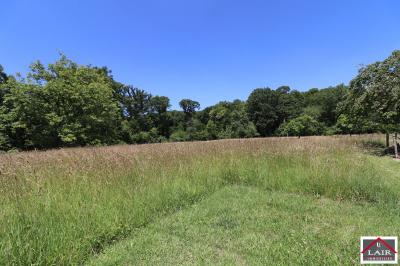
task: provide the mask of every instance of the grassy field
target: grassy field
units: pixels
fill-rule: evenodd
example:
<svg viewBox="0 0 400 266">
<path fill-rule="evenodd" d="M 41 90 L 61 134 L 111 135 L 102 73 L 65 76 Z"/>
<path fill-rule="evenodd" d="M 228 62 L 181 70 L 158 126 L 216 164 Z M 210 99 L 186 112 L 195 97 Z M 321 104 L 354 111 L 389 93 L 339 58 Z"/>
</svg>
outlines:
<svg viewBox="0 0 400 266">
<path fill-rule="evenodd" d="M 139 264 L 158 265 L 202 264 L 249 265 L 285 265 L 289 264 L 306 265 L 333 265 L 358 264 L 358 236 L 377 232 L 390 235 L 399 232 L 400 217 L 396 216 L 391 218 L 390 213 L 370 204 L 361 206 L 345 202 L 339 202 L 322 197 L 318 198 L 275 191 L 269 192 L 253 187 L 236 185 L 224 187 L 208 198 L 192 207 L 162 219 L 144 228 L 136 230 L 130 239 L 118 244 L 91 262 L 92 265 L 135 265 Z"/>
<path fill-rule="evenodd" d="M 277 138 L 220 141 L 64 149 L 44 152 L 34 152 L 0 155 L 0 264 L 28 265 L 90 264 L 94 265 L 159 264 L 264 264 L 273 262 L 277 264 L 358 264 L 359 236 L 364 235 L 399 235 L 400 229 L 399 207 L 400 183 L 399 163 L 388 157 L 371 156 L 361 149 L 359 144 L 365 140 L 382 141 L 381 136 Z"/>
</svg>

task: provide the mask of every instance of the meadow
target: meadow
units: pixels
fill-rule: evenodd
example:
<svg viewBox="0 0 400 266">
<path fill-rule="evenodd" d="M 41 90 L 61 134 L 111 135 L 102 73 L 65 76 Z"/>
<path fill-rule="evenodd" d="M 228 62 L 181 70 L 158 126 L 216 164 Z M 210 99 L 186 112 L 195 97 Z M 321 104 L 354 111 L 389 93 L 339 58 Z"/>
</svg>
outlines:
<svg viewBox="0 0 400 266">
<path fill-rule="evenodd" d="M 388 156 L 375 156 L 365 151 L 361 144 L 365 142 L 376 143 L 385 141 L 382 135 L 284 138 L 263 138 L 137 145 L 126 145 L 91 148 L 73 148 L 0 155 L 0 265 L 74 265 L 79 264 L 102 265 L 207 264 L 211 263 L 247 265 L 274 263 L 278 264 L 345 265 L 358 263 L 359 237 L 363 235 L 400 235 L 400 223 L 399 208 L 400 184 L 399 163 Z"/>
</svg>

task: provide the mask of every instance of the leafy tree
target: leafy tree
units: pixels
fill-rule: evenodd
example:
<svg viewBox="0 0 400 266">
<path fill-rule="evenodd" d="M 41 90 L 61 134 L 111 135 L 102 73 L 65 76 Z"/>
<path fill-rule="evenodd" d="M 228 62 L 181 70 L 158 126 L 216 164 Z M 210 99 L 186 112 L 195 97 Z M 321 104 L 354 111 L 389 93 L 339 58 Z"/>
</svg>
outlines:
<svg viewBox="0 0 400 266">
<path fill-rule="evenodd" d="M 188 119 L 189 120 L 191 119 L 193 115 L 200 107 L 200 106 L 199 102 L 188 99 L 182 99 L 179 103 L 180 106 Z"/>
<path fill-rule="evenodd" d="M 155 113 L 160 114 L 166 113 L 169 107 L 170 107 L 169 98 L 164 96 L 155 96 L 151 98 L 150 103 L 150 107 L 151 111 Z"/>
<path fill-rule="evenodd" d="M 120 103 L 122 114 L 124 119 L 122 129 L 123 127 L 123 139 L 129 143 L 139 143 L 158 142 L 161 140 L 160 135 L 167 139 L 170 134 L 170 128 L 173 122 L 168 113 L 168 109 L 170 106 L 168 97 L 162 96 L 153 96 L 145 91 L 131 86 L 122 86 L 118 88 L 116 97 Z M 153 136 L 157 131 L 157 137 Z"/>
<path fill-rule="evenodd" d="M 301 114 L 301 110 L 304 104 L 304 99 L 303 95 L 299 92 L 295 90 L 291 90 L 289 86 L 280 86 L 276 91 L 278 94 L 278 102 L 277 109 L 279 125 L 280 124 L 285 121 L 289 120 L 298 116 Z"/>
<path fill-rule="evenodd" d="M 264 88 L 262 89 L 255 89 L 250 95 L 247 101 L 247 107 L 250 120 L 254 123 L 256 127 L 258 132 L 263 136 L 271 135 L 279 126 L 279 119 L 278 106 L 279 102 L 278 93 L 269 88 Z"/>
<path fill-rule="evenodd" d="M 278 131 L 279 131 L 280 135 L 285 136 L 298 136 L 298 137 L 302 136 L 317 135 L 322 133 L 322 127 L 320 123 L 316 120 L 310 116 L 306 115 L 301 116 L 293 119 L 287 122 L 283 123 L 280 127 Z"/>
<path fill-rule="evenodd" d="M 291 90 L 290 87 L 285 85 L 286 86 L 281 86 L 276 89 L 276 92 L 283 94 L 288 94 L 290 91 Z"/>
<path fill-rule="evenodd" d="M 312 106 L 307 106 L 303 108 L 302 113 L 302 114 L 311 116 L 312 117 L 317 120 L 320 120 L 322 115 L 322 107 L 319 105 L 310 105 Z"/>
<path fill-rule="evenodd" d="M 160 135 L 157 129 L 158 128 L 152 128 L 148 131 L 144 131 L 132 133 L 132 136 L 131 136 L 133 143 L 139 144 L 150 143 L 158 143 L 166 141 L 166 140 L 167 139 Z"/>
<path fill-rule="evenodd" d="M 1 86 L 6 83 L 9 77 L 8 76 L 4 71 L 4 70 L 1 64 L 0 66 L 0 106 L 3 102 L 4 95 L 7 93 L 6 87 L 5 89 L 4 86 Z"/>
<path fill-rule="evenodd" d="M 131 86 L 122 86 L 118 91 L 118 97 L 122 111 L 123 117 L 129 121 L 132 130 L 137 132 L 149 130 L 149 122 L 146 116 L 149 114 L 151 106 L 151 100 L 152 96 L 145 91 Z"/>
<path fill-rule="evenodd" d="M 46 67 L 39 62 L 35 62 L 26 78 L 16 78 L 6 75 L 0 65 L 0 149 L 18 148 L 22 149 L 47 148 L 66 146 L 106 144 L 117 143 L 121 141 L 129 143 L 147 143 L 164 141 L 168 139 L 181 141 L 262 136 L 277 134 L 286 135 L 309 135 L 322 134 L 346 134 L 375 132 L 382 129 L 386 132 L 398 132 L 400 123 L 399 62 L 400 52 L 396 51 L 387 59 L 362 68 L 357 77 L 352 80 L 349 87 L 342 85 L 321 89 L 312 89 L 306 92 L 293 91 L 287 86 L 282 86 L 274 90 L 267 88 L 255 89 L 249 96 L 247 102 L 236 100 L 232 102 L 224 101 L 199 111 L 200 103 L 189 99 L 182 99 L 179 104 L 183 111 L 169 110 L 169 99 L 164 96 L 153 96 L 144 90 L 122 84 L 114 80 L 109 70 L 105 67 L 81 66 L 63 56 L 56 62 Z"/>
<path fill-rule="evenodd" d="M 187 129 L 188 127 L 192 127 L 191 125 L 193 121 L 192 122 L 193 117 L 196 112 L 200 107 L 200 106 L 199 102 L 188 99 L 182 99 L 179 103 L 180 107 L 182 108 L 183 112 L 185 115 L 185 121 L 184 128 Z"/>
<path fill-rule="evenodd" d="M 2 65 L 0 65 L 0 84 L 6 83 L 7 79 L 8 79 L 8 75 L 4 72 L 4 69 Z"/>
<path fill-rule="evenodd" d="M 369 118 L 379 121 L 390 130 L 398 130 L 398 126 L 400 121 L 400 95 L 399 91 L 400 85 L 400 51 L 394 51 L 390 57 L 383 61 L 374 63 L 360 69 L 357 77 L 350 82 L 350 92 L 349 97 L 355 100 L 354 103 L 354 108 L 364 112 L 366 111 L 373 112 L 373 115 Z"/>
<path fill-rule="evenodd" d="M 341 84 L 340 85 L 319 90 L 315 88 L 308 91 L 304 93 L 305 108 L 303 109 L 303 113 L 311 116 L 328 126 L 331 126 L 335 124 L 339 114 L 337 111 L 337 106 L 340 102 L 344 100 L 348 89 L 345 85 Z"/>
<path fill-rule="evenodd" d="M 352 134 L 353 131 L 354 133 L 354 128 L 355 126 L 346 114 L 341 114 L 338 118 L 335 126 L 336 128 L 336 132 L 340 134 Z"/>
<path fill-rule="evenodd" d="M 247 107 L 250 120 L 255 124 L 258 132 L 263 136 L 272 135 L 277 129 L 281 123 L 297 116 L 300 114 L 303 106 L 303 97 L 301 93 L 295 90 L 291 91 L 289 86 L 281 86 L 275 91 L 269 88 L 259 89 L 254 90 L 250 95 L 247 101 Z"/>
<path fill-rule="evenodd" d="M 209 134 L 212 139 L 229 138 L 230 138 L 232 133 L 230 127 L 232 124 L 231 122 L 230 111 L 226 105 L 228 103 L 220 103 L 213 107 L 209 113 L 210 118 L 207 124 L 207 130 Z M 228 130 L 230 134 L 226 134 Z"/>
<path fill-rule="evenodd" d="M 208 135 L 206 131 L 205 130 L 205 126 L 199 119 L 195 118 L 192 118 L 187 125 L 186 131 L 188 139 L 189 140 L 206 140 L 208 139 Z"/>
<path fill-rule="evenodd" d="M 353 117 L 360 118 L 380 124 L 382 129 L 387 133 L 394 132 L 396 136 L 395 140 L 397 141 L 397 133 L 400 128 L 400 67 L 400 51 L 394 51 L 388 58 L 383 61 L 374 63 L 361 68 L 358 74 L 350 83 L 350 89 L 343 108 L 347 113 L 351 113 Z"/>
<path fill-rule="evenodd" d="M 163 136 L 167 138 L 169 137 L 170 133 L 170 128 L 172 124 L 172 120 L 168 114 L 168 108 L 170 107 L 169 98 L 164 96 L 155 96 L 150 99 L 150 105 L 151 117 L 152 123 L 154 128 L 157 128 L 157 131 Z"/>
<path fill-rule="evenodd" d="M 7 150 L 17 148 L 21 149 L 36 148 L 43 148 L 57 146 L 55 139 L 57 136 L 47 124 L 46 117 L 46 112 L 43 107 L 44 103 L 38 96 L 41 92 L 41 88 L 37 85 L 21 83 L 12 78 L 7 81 L 3 87 L 7 92 L 4 96 L 3 104 L 0 108 L 0 149 Z"/>
<path fill-rule="evenodd" d="M 350 134 L 359 133 L 359 134 L 379 132 L 381 128 L 379 124 L 366 118 L 367 117 L 359 116 L 354 116 L 351 114 L 342 113 L 338 118 L 336 123 L 334 127 L 335 129 L 335 133 L 338 134 Z"/>
<path fill-rule="evenodd" d="M 187 135 L 186 131 L 182 130 L 177 130 L 173 132 L 170 137 L 170 140 L 175 142 L 178 141 L 178 142 L 185 141 L 189 140 L 188 133 Z"/>
<path fill-rule="evenodd" d="M 245 103 L 239 100 L 235 100 L 234 102 L 221 102 L 214 106 L 210 108 L 209 115 L 209 120 L 206 129 L 208 133 L 210 138 L 214 139 L 229 138 L 236 138 L 253 137 L 258 135 L 254 125 L 249 119 L 246 110 L 247 108 Z"/>
<path fill-rule="evenodd" d="M 63 146 L 109 144 L 115 143 L 118 139 L 117 128 L 120 120 L 117 103 L 113 97 L 113 80 L 106 68 L 101 68 L 78 65 L 62 55 L 60 59 L 46 68 L 39 61 L 31 65 L 31 70 L 28 75 L 28 79 L 19 81 L 12 80 L 6 85 L 11 91 L 5 95 L 4 105 L 1 109 L 0 115 L 4 130 L 8 136 L 9 142 L 15 147 L 24 149 L 39 148 L 47 148 Z"/>
<path fill-rule="evenodd" d="M 172 132 L 185 129 L 185 114 L 181 111 L 176 110 L 172 110 L 168 112 L 172 125 L 170 129 L 171 133 Z"/>
</svg>

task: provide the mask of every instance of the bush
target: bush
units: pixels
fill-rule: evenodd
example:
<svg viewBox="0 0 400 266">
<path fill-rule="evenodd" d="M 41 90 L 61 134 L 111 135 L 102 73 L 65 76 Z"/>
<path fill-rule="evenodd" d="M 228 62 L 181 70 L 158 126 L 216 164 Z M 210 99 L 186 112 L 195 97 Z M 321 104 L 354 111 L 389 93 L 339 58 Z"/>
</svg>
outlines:
<svg viewBox="0 0 400 266">
<path fill-rule="evenodd" d="M 187 141 L 189 139 L 187 134 L 186 132 L 182 130 L 178 130 L 178 131 L 173 132 L 170 137 L 170 141 L 176 142 L 179 141 Z"/>
<path fill-rule="evenodd" d="M 323 125 L 309 115 L 303 115 L 282 124 L 281 125 L 278 130 L 279 135 L 286 136 L 302 136 L 317 135 L 322 133 L 323 129 Z"/>
</svg>

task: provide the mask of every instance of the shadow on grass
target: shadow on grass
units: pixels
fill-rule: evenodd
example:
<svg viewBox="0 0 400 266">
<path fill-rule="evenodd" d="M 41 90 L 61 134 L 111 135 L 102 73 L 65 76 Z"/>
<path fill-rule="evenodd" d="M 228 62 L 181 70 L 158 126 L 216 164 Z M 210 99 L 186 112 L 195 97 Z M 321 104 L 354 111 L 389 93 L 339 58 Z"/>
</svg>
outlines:
<svg viewBox="0 0 400 266">
<path fill-rule="evenodd" d="M 386 147 L 384 143 L 383 143 L 379 141 L 370 140 L 366 141 L 362 141 L 360 146 L 361 146 L 362 149 L 368 153 L 375 156 L 387 156 L 394 157 L 395 152 L 394 150 L 394 146 L 392 145 L 388 147 Z M 398 143 L 398 150 L 400 150 L 400 146 Z"/>
</svg>

